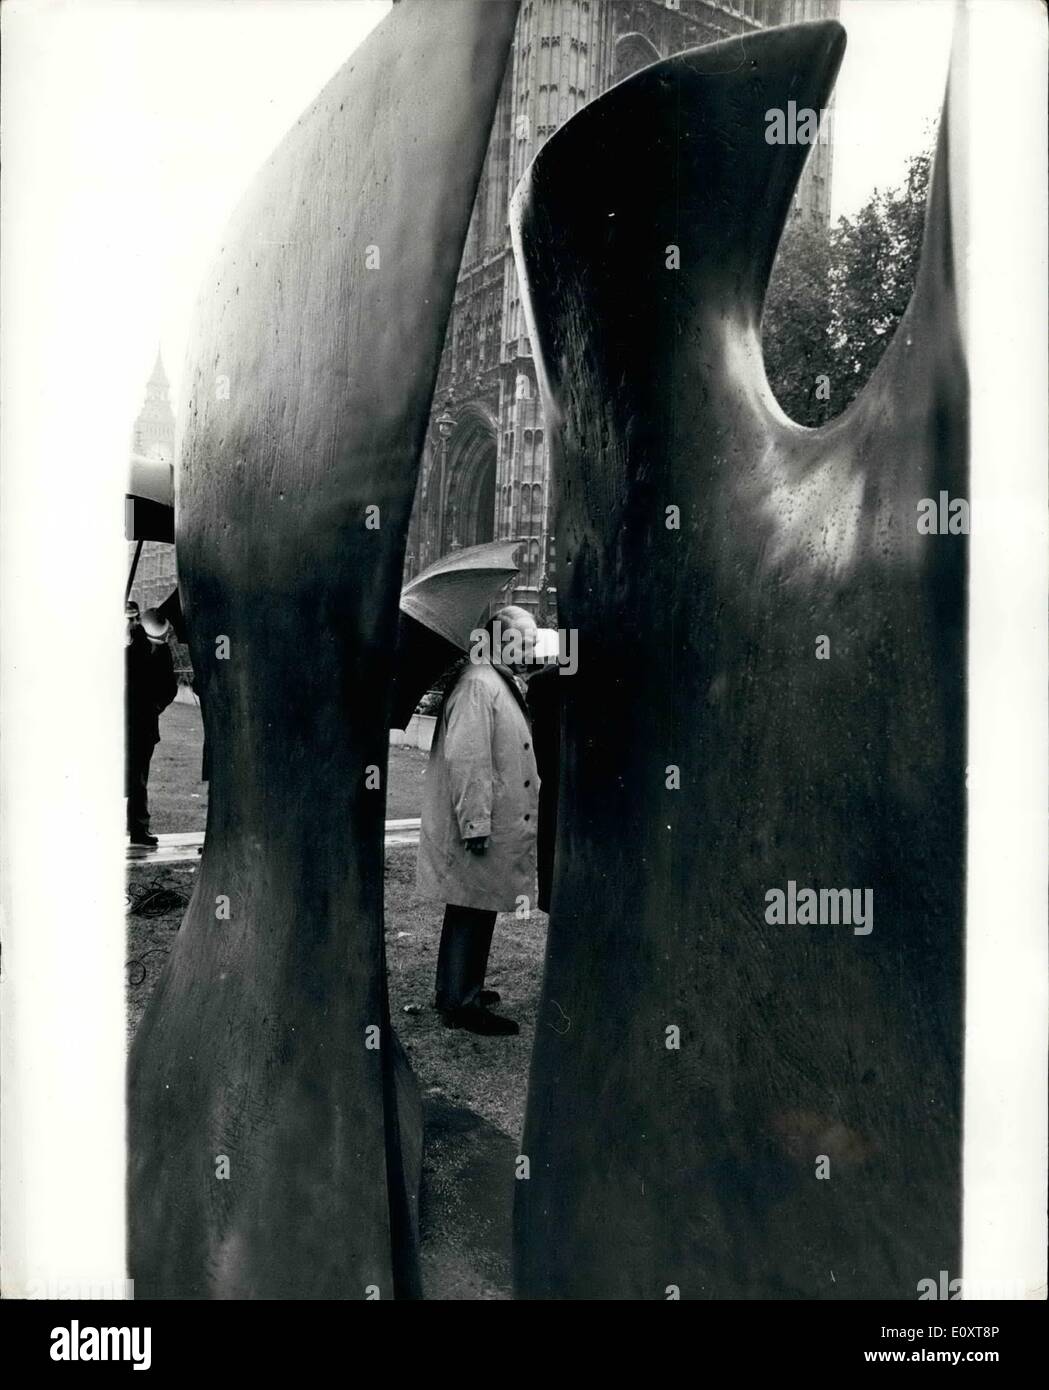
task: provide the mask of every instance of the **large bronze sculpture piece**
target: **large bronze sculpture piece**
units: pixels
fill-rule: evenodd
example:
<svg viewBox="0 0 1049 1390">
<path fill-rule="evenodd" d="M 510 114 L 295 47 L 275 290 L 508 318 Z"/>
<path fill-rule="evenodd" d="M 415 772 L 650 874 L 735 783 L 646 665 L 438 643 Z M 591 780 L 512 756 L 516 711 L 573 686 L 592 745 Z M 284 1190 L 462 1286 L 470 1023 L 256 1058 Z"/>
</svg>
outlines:
<svg viewBox="0 0 1049 1390">
<path fill-rule="evenodd" d="M 403 0 L 312 104 L 260 173 L 237 213 L 198 309 L 176 492 L 180 579 L 212 768 L 207 842 L 196 890 L 174 950 L 135 1041 L 130 1070 L 129 1265 L 138 1297 L 385 1298 L 418 1294 L 411 1208 L 419 1161 L 419 1117 L 388 1019 L 382 922 L 382 851 L 391 667 L 405 539 L 432 390 L 467 226 L 517 10 L 516 0 Z"/>
<path fill-rule="evenodd" d="M 850 409 L 819 431 L 794 425 L 774 402 L 761 364 L 760 325 L 765 286 L 807 147 L 768 144 L 769 111 L 825 107 L 844 44 L 839 26 L 823 22 L 753 35 L 652 65 L 593 102 L 548 140 L 516 195 L 512 223 L 554 453 L 560 624 L 578 629 L 579 671 L 563 685 L 561 806 L 550 934 L 523 1143 L 531 1173 L 515 1185 L 516 1294 L 528 1298 L 916 1298 L 920 1279 L 959 1267 L 965 732 L 966 537 L 921 530 L 922 501 L 967 496 L 967 385 L 958 327 L 945 117 L 915 296 L 877 371 Z"/>
</svg>

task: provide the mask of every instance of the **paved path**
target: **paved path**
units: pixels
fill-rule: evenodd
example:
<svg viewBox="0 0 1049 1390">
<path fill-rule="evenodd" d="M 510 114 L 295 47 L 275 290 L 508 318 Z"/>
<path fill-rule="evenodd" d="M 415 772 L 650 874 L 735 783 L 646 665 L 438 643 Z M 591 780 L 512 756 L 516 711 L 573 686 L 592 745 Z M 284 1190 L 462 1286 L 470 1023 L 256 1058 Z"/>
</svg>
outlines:
<svg viewBox="0 0 1049 1390">
<path fill-rule="evenodd" d="M 204 832 L 180 832 L 158 835 L 158 847 L 150 848 L 126 845 L 127 862 L 134 863 L 166 864 L 199 860 L 198 850 L 204 843 Z M 385 826 L 385 847 L 418 844 L 420 822 L 419 818 L 387 820 Z"/>
</svg>

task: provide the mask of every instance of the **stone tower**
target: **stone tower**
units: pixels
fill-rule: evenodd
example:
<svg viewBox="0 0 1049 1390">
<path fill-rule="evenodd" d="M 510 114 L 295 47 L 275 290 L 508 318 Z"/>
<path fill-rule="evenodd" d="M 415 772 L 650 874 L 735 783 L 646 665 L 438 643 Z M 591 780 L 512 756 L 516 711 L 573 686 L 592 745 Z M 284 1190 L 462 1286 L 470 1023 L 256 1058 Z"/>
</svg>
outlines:
<svg viewBox="0 0 1049 1390">
<path fill-rule="evenodd" d="M 169 398 L 170 385 L 163 364 L 160 349 L 146 387 L 146 398 L 134 425 L 132 439 L 132 453 L 146 458 L 161 459 L 166 462 L 174 462 L 175 430 L 175 417 Z"/>
<path fill-rule="evenodd" d="M 159 350 L 146 387 L 145 401 L 132 429 L 131 452 L 133 456 L 174 464 L 175 454 L 175 416 L 170 400 L 170 385 Z M 130 597 L 139 603 L 141 609 L 157 605 L 167 598 L 177 585 L 177 577 L 174 545 L 149 540 L 143 544 Z M 135 550 L 133 542 L 128 548 L 129 566 Z"/>
<path fill-rule="evenodd" d="M 585 104 L 640 67 L 688 48 L 750 33 L 771 25 L 838 16 L 839 0 L 524 0 L 475 203 L 441 362 L 410 532 L 405 570 L 407 579 L 447 551 L 493 539 L 523 537 L 520 581 L 512 599 L 549 623 L 553 615 L 550 474 L 544 425 L 508 232 L 507 204 L 523 172 L 550 135 Z M 829 221 L 831 146 L 814 145 L 794 203 L 798 215 Z"/>
</svg>

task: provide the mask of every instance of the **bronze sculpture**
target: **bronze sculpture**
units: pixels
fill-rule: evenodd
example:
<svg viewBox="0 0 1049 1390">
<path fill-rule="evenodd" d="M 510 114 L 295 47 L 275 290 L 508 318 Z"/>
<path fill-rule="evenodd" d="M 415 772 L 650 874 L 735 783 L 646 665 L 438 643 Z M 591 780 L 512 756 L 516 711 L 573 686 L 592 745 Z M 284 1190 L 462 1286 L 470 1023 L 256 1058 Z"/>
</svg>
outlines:
<svg viewBox="0 0 1049 1390">
<path fill-rule="evenodd" d="M 815 432 L 786 421 L 769 392 L 759 350 L 763 292 L 806 149 L 766 144 L 769 107 L 825 105 L 843 46 L 839 26 L 819 23 L 755 35 L 653 64 L 583 110 L 545 145 L 515 199 L 515 240 L 555 453 L 561 622 L 579 630 L 580 670 L 564 684 L 563 767 L 551 933 L 523 1147 L 530 1174 L 516 1185 L 517 1295 L 536 1298 L 911 1297 L 920 1278 L 957 1265 L 964 829 L 965 539 L 922 536 L 914 518 L 924 498 L 966 492 L 966 371 L 957 328 L 945 132 L 941 138 L 918 291 L 894 342 L 867 388 L 844 416 Z M 388 1019 L 382 927 L 382 793 L 368 783 L 385 770 L 398 587 L 417 461 L 467 220 L 516 13 L 514 0 L 403 1 L 291 132 L 243 203 L 199 312 L 178 492 L 180 575 L 213 764 L 207 852 L 180 938 L 134 1045 L 130 1077 L 130 1270 L 140 1297 L 418 1297 L 413 1205 L 421 1147 L 418 1103 Z M 832 893 L 870 894 L 847 928 L 769 916 L 769 894 Z"/>
<path fill-rule="evenodd" d="M 235 217 L 198 309 L 177 489 L 180 583 L 212 764 L 207 844 L 193 901 L 132 1050 L 129 1085 L 129 1264 L 139 1298 L 386 1298 L 419 1294 L 412 1212 L 420 1158 L 420 1112 L 388 1018 L 382 924 L 382 847 L 392 652 L 407 526 L 432 390 L 459 261 L 517 9 L 517 0 L 457 0 L 439 6 L 403 0 L 323 91 L 259 174 Z"/>
<path fill-rule="evenodd" d="M 966 539 L 919 533 L 922 499 L 967 495 L 967 385 L 957 319 L 945 117 L 918 281 L 910 308 L 869 384 L 843 416 L 811 432 L 787 420 L 771 395 L 761 361 L 760 320 L 767 279 L 807 148 L 765 142 L 769 109 L 825 107 L 844 45 L 841 27 L 824 22 L 766 32 L 674 57 L 643 70 L 585 108 L 547 142 L 514 197 L 515 245 L 552 442 L 556 488 L 559 621 L 578 630 L 579 672 L 563 684 L 562 778 L 551 924 L 522 1148 L 531 1172 L 515 1185 L 516 1296 L 525 1298 L 914 1298 L 921 1277 L 959 1268 L 964 840 Z M 807 889 L 843 913 L 838 925 L 777 916 L 776 904 Z M 865 894 L 851 927 L 838 888 Z"/>
</svg>

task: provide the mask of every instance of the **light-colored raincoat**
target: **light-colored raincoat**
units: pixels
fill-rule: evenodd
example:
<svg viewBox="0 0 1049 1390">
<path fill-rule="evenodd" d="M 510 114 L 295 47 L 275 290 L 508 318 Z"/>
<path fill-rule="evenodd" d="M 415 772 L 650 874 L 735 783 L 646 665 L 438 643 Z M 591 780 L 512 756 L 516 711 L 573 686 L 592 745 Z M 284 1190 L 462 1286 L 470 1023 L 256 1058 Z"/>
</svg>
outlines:
<svg viewBox="0 0 1049 1390">
<path fill-rule="evenodd" d="M 523 895 L 531 908 L 536 903 L 536 848 L 539 786 L 530 725 L 523 696 L 512 674 L 487 662 L 467 664 L 446 701 L 438 720 L 426 775 L 416 885 L 423 896 L 462 906 L 501 911 L 514 910 Z M 486 852 L 477 855 L 464 847 L 464 839 L 489 836 Z"/>
</svg>

